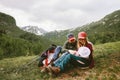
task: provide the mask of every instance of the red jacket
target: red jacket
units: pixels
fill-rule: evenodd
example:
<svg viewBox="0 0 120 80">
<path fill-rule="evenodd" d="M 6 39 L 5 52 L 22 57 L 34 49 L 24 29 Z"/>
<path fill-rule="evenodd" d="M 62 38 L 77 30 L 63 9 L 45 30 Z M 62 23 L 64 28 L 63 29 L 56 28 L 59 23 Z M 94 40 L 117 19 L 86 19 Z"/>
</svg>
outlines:
<svg viewBox="0 0 120 80">
<path fill-rule="evenodd" d="M 86 48 L 87 46 L 89 48 L 91 52 L 89 56 L 90 63 L 89 68 L 93 68 L 94 67 L 94 63 L 93 54 L 93 46 L 91 42 L 89 42 L 86 44 Z"/>
</svg>

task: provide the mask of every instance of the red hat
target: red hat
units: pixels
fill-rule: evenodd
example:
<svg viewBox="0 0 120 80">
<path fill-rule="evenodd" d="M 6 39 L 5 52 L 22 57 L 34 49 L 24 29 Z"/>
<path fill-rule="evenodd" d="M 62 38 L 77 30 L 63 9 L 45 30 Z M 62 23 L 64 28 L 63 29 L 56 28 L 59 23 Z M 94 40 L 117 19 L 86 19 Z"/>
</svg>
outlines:
<svg viewBox="0 0 120 80">
<path fill-rule="evenodd" d="M 78 39 L 85 39 L 87 36 L 86 32 L 79 32 L 78 35 Z"/>
</svg>

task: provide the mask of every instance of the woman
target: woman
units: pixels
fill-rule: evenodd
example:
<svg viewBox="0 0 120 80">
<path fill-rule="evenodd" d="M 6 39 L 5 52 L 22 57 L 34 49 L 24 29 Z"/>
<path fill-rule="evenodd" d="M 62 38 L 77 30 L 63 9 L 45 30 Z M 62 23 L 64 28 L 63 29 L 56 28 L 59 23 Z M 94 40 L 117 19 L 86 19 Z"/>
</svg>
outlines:
<svg viewBox="0 0 120 80">
<path fill-rule="evenodd" d="M 89 62 L 88 60 L 89 64 L 89 68 L 93 68 L 94 66 L 93 53 L 93 44 L 87 40 L 87 34 L 85 32 L 82 32 L 78 33 L 78 46 L 77 44 L 78 48 L 82 46 L 88 47 L 90 49 Z"/>
</svg>

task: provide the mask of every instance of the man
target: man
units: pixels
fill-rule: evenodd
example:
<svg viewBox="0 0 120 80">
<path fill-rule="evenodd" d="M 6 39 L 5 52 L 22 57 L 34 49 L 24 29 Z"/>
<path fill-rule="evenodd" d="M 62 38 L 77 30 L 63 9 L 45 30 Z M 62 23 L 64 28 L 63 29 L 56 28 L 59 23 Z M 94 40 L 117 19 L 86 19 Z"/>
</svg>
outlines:
<svg viewBox="0 0 120 80">
<path fill-rule="evenodd" d="M 67 36 L 67 40 L 64 44 L 63 47 L 59 46 L 56 47 L 53 57 L 50 63 L 51 64 L 59 57 L 60 51 L 62 53 L 67 52 L 71 50 L 72 51 L 73 50 L 77 50 L 77 41 L 74 35 L 72 34 L 74 33 L 69 33 Z"/>
<path fill-rule="evenodd" d="M 72 33 L 69 33 L 67 36 L 67 40 L 64 44 L 63 47 L 63 51 L 73 50 L 77 50 L 77 41 L 75 37 Z"/>
<path fill-rule="evenodd" d="M 69 67 L 67 66 L 68 64 L 72 65 L 76 65 L 82 67 L 86 67 L 93 68 L 94 66 L 94 62 L 92 54 L 93 50 L 92 44 L 91 43 L 87 41 L 87 34 L 85 32 L 82 32 L 78 33 L 78 39 L 77 46 L 78 44 L 78 49 L 82 46 L 87 47 L 90 51 L 90 56 L 89 54 L 88 58 L 85 58 L 81 56 L 76 56 L 72 54 L 69 54 L 69 52 L 66 54 L 62 56 L 57 60 L 54 62 L 54 66 L 51 66 L 47 67 L 47 70 L 51 72 L 56 74 L 57 73 L 61 72 L 67 69 Z"/>
</svg>

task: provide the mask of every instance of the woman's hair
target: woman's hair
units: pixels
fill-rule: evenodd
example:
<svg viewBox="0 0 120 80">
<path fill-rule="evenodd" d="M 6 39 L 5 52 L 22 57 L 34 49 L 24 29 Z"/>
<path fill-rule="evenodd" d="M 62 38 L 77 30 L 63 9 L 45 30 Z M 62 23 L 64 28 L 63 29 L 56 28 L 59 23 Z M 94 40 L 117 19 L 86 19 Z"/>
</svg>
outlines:
<svg viewBox="0 0 120 80">
<path fill-rule="evenodd" d="M 77 41 L 77 48 L 80 48 L 81 46 L 85 46 L 87 42 L 87 39 L 85 39 L 86 41 L 84 45 L 79 41 L 79 38 Z"/>
<path fill-rule="evenodd" d="M 77 44 L 77 48 L 80 48 L 82 45 L 80 41 L 78 39 Z"/>
</svg>

